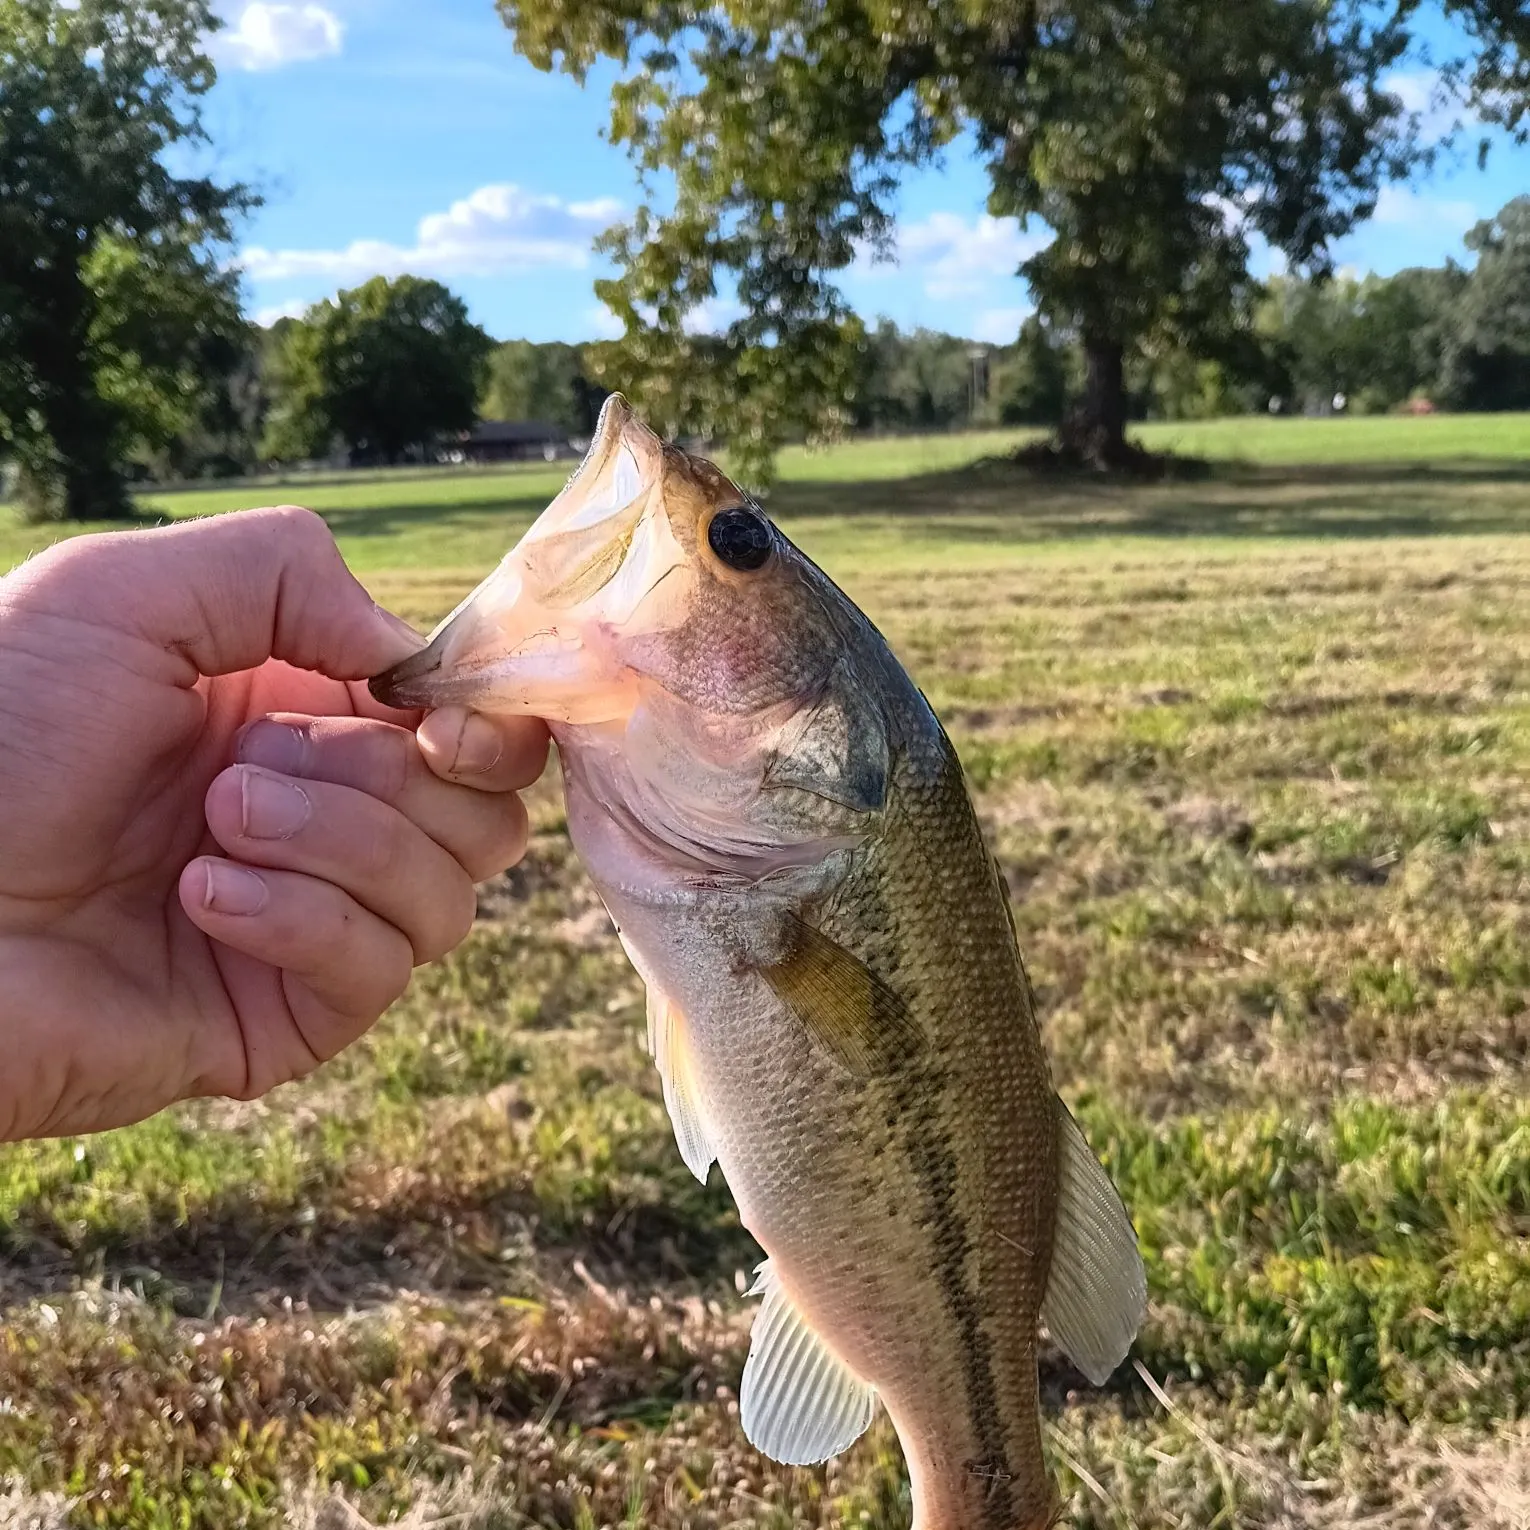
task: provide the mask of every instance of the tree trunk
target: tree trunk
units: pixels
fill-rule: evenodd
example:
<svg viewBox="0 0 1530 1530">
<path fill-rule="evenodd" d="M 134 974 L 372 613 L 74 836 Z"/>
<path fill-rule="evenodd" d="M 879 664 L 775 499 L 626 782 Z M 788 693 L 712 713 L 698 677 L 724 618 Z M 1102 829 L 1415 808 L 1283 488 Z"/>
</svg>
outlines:
<svg viewBox="0 0 1530 1530">
<path fill-rule="evenodd" d="M 105 435 L 77 434 L 70 427 L 73 421 L 66 423 L 59 436 L 42 436 L 18 448 L 17 497 L 24 520 L 33 524 L 130 519 L 134 513 L 131 498 L 110 452 L 100 450 Z M 45 418 L 45 427 L 55 428 L 56 413 L 50 410 Z"/>
<path fill-rule="evenodd" d="M 1111 468 L 1125 464 L 1131 456 L 1126 440 L 1126 392 L 1124 378 L 1124 347 L 1118 342 L 1087 335 L 1084 340 L 1085 360 L 1085 385 L 1083 397 L 1062 430 L 1063 448 L 1078 455 L 1086 465 L 1098 468 Z"/>
<path fill-rule="evenodd" d="M 21 470 L 21 498 L 24 514 L 32 521 L 124 519 L 132 516 L 132 506 L 115 457 L 118 429 L 117 412 L 98 394 L 88 338 L 90 307 L 77 269 L 62 273 L 56 300 L 50 307 L 51 328 L 46 334 L 33 327 L 22 350 L 38 382 L 37 412 L 41 427 L 17 452 Z"/>
</svg>

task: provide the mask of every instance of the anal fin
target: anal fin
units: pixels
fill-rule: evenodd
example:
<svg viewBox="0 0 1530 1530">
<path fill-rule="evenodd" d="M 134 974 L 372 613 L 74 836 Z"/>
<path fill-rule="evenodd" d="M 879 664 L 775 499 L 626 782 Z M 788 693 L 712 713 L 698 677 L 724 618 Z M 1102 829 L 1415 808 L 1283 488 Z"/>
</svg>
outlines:
<svg viewBox="0 0 1530 1530">
<path fill-rule="evenodd" d="M 1095 1385 L 1103 1384 L 1124 1358 L 1136 1334 L 1146 1307 L 1145 1274 L 1135 1232 L 1119 1195 L 1068 1109 L 1059 1101 L 1059 1194 L 1051 1270 L 1040 1314 L 1051 1336 Z"/>
<path fill-rule="evenodd" d="M 764 1300 L 755 1318 L 740 1390 L 740 1419 L 747 1438 L 761 1453 L 782 1464 L 807 1465 L 819 1463 L 848 1449 L 870 1424 L 875 1410 L 876 1392 L 836 1358 L 783 1292 L 770 1259 L 761 1265 L 751 1294 L 762 1293 Z"/>
</svg>

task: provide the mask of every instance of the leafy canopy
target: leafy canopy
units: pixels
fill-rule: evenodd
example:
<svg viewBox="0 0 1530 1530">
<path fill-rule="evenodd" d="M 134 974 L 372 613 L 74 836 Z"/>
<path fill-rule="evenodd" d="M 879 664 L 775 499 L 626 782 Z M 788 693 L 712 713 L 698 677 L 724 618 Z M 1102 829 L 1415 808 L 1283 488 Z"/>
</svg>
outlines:
<svg viewBox="0 0 1530 1530">
<path fill-rule="evenodd" d="M 1477 254 L 1476 266 L 1461 292 L 1443 359 L 1443 389 L 1450 403 L 1465 409 L 1530 409 L 1530 195 L 1513 199 L 1492 218 L 1478 223 L 1467 235 L 1467 246 Z"/>
<path fill-rule="evenodd" d="M 562 426 L 572 435 L 592 434 L 605 394 L 587 375 L 586 363 L 580 347 L 556 342 L 539 344 L 523 340 L 509 340 L 498 345 L 490 358 L 480 411 L 485 418 L 503 420 L 542 420 Z"/>
<path fill-rule="evenodd" d="M 126 505 L 116 463 L 136 440 L 160 436 L 184 404 L 218 339 L 238 327 L 237 289 L 217 257 L 252 198 L 246 189 L 175 169 L 204 138 L 200 102 L 215 78 L 203 41 L 216 22 L 205 0 L 0 0 L 0 445 L 20 460 L 34 513 L 83 516 L 119 513 Z"/>
<path fill-rule="evenodd" d="M 267 426 L 267 455 L 288 459 L 323 455 L 336 435 L 355 453 L 395 463 L 406 450 L 471 427 L 493 341 L 468 318 L 465 304 L 439 282 L 407 275 L 391 280 L 380 276 L 309 309 L 303 318 L 284 327 L 274 365 L 281 398 Z"/>
<path fill-rule="evenodd" d="M 597 290 L 624 323 L 624 337 L 603 356 L 607 379 L 634 390 L 664 424 L 721 425 L 758 474 L 784 433 L 837 425 L 855 372 L 848 358 L 864 337 L 834 280 L 861 253 L 890 251 L 892 199 L 902 173 L 968 134 L 988 164 L 991 212 L 1045 221 L 1057 238 L 1022 267 L 1049 322 L 1078 332 L 1118 394 L 1124 350 L 1185 339 L 1246 296 L 1249 233 L 1257 230 L 1299 266 L 1323 269 L 1329 243 L 1372 210 L 1380 183 L 1409 164 L 1414 142 L 1402 104 L 1382 83 L 1408 47 L 1405 23 L 1362 0 L 889 0 L 498 0 L 519 48 L 534 64 L 583 76 L 603 57 L 622 67 L 612 98 L 611 136 L 633 153 L 650 203 L 606 239 L 620 273 Z M 703 344 L 688 332 L 719 296 L 740 305 L 702 369 Z"/>
</svg>

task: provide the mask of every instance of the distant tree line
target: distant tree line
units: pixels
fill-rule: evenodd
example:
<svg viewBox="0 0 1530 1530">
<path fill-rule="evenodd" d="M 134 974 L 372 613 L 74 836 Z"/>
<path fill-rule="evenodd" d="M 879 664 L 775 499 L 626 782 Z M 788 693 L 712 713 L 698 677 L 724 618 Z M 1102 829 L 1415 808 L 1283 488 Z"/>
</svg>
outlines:
<svg viewBox="0 0 1530 1530">
<path fill-rule="evenodd" d="M 1465 237 L 1476 263 L 1405 269 L 1390 277 L 1338 275 L 1322 281 L 1281 275 L 1251 289 L 1244 311 L 1196 344 L 1141 345 L 1128 355 L 1123 372 L 1127 414 L 1134 418 L 1202 418 L 1255 412 L 1328 413 L 1339 399 L 1346 413 L 1382 413 L 1419 400 L 1450 411 L 1530 410 L 1530 195 L 1515 199 Z M 1008 346 L 976 347 L 965 338 L 921 330 L 906 335 L 884 320 L 864 337 L 849 411 L 854 429 L 941 430 L 988 424 L 1057 425 L 1086 394 L 1087 360 L 1082 335 L 1031 316 Z"/>
<path fill-rule="evenodd" d="M 589 437 L 609 387 L 621 384 L 619 347 L 493 339 L 469 320 L 464 303 L 437 281 L 377 278 L 262 331 L 224 306 L 179 374 L 115 363 L 102 374 L 124 409 L 120 449 L 133 477 L 164 479 L 241 475 L 275 464 L 330 458 L 355 465 L 430 460 L 478 419 L 533 420 L 557 426 L 572 440 Z M 1530 410 L 1530 202 L 1518 197 L 1466 235 L 1475 263 L 1406 269 L 1391 277 L 1338 275 L 1326 281 L 1279 276 L 1252 288 L 1245 311 L 1196 345 L 1139 346 L 1124 362 L 1124 406 L 1129 418 L 1202 418 L 1273 410 L 1286 413 L 1383 413 L 1422 399 L 1443 410 Z M 985 344 L 924 328 L 905 332 L 885 318 L 864 331 L 845 379 L 844 425 L 855 432 L 920 432 L 1021 424 L 1054 427 L 1087 395 L 1089 362 L 1082 336 L 1030 316 L 1009 344 Z M 112 294 L 113 333 L 170 308 L 164 282 L 131 297 L 142 270 L 114 245 L 106 245 L 100 260 L 102 290 Z M 701 412 L 673 421 L 676 433 L 724 440 L 716 420 Z"/>
<path fill-rule="evenodd" d="M 250 188 L 188 173 L 205 138 L 201 104 L 216 77 L 206 40 L 219 24 L 209 0 L 0 0 L 0 451 L 32 516 L 85 518 L 126 513 L 128 475 L 202 476 L 339 453 L 355 463 L 425 459 L 481 416 L 549 419 L 576 437 L 588 431 L 607 388 L 627 390 L 662 431 L 726 440 L 750 480 L 765 482 L 776 445 L 846 429 L 932 429 L 1024 420 L 1055 427 L 1061 447 L 1097 464 L 1120 458 L 1129 417 L 1283 408 L 1389 409 L 1417 395 L 1457 409 L 1530 407 L 1530 197 L 1514 201 L 1468 236 L 1475 262 L 1354 282 L 1333 271 L 1332 243 L 1371 215 L 1382 186 L 1422 165 L 1436 147 L 1388 81 L 1424 44 L 1424 0 L 1070 0 L 1069 5 L 871 6 L 860 0 L 791 0 L 755 9 L 650 0 L 498 0 L 532 63 L 582 74 L 603 57 L 636 72 L 613 91 L 611 131 L 649 182 L 673 182 L 674 206 L 660 213 L 650 198 L 602 243 L 617 273 L 596 288 L 624 326 L 620 339 L 585 347 L 492 341 L 438 281 L 376 278 L 263 332 L 245 318 L 232 253 L 239 220 L 258 200 Z M 861 253 L 893 250 L 892 196 L 908 167 L 927 164 L 965 133 L 988 168 L 990 213 L 1043 222 L 1056 236 L 1020 268 L 1039 309 L 1008 344 L 978 349 L 960 337 L 865 325 L 835 283 Z M 1464 39 L 1437 75 L 1453 105 L 1522 137 L 1530 134 L 1530 9 L 1520 0 L 1432 0 Z M 1247 269 L 1256 234 L 1299 274 L 1260 284 Z M 696 314 L 733 288 L 740 313 L 718 334 L 697 334 Z"/>
</svg>

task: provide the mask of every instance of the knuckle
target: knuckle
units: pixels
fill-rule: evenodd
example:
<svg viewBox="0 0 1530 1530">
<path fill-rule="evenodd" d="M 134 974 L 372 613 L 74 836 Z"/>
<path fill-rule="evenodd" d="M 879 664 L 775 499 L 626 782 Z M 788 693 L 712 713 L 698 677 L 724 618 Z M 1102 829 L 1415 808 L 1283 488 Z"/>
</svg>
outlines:
<svg viewBox="0 0 1530 1530">
<path fill-rule="evenodd" d="M 414 775 L 412 755 L 418 757 L 418 749 L 413 735 L 405 730 L 385 724 L 369 725 L 369 731 L 376 741 L 372 748 L 373 795 L 390 804 L 402 804 Z"/>
<path fill-rule="evenodd" d="M 369 999 L 354 1006 L 355 1012 L 369 1019 L 381 1014 L 404 993 L 410 983 L 416 960 L 411 943 L 403 933 L 390 929 L 386 940 L 371 958 L 372 978 L 368 985 Z"/>
<path fill-rule="evenodd" d="M 496 810 L 487 831 L 475 838 L 463 864 L 473 882 L 482 882 L 496 876 L 518 862 L 525 853 L 528 836 L 528 820 L 524 805 L 518 797 L 512 795 L 494 802 Z"/>
<path fill-rule="evenodd" d="M 353 842 L 352 854 L 356 857 L 357 869 L 370 886 L 384 886 L 392 882 L 403 868 L 406 857 L 406 840 L 411 828 L 402 816 L 390 810 L 385 809 L 368 815 L 370 821 L 364 825 Z"/>
<path fill-rule="evenodd" d="M 432 929 L 416 944 L 414 953 L 416 965 L 421 965 L 440 959 L 461 944 L 472 930 L 477 914 L 477 895 L 472 883 L 465 874 L 454 878 L 452 891 L 440 899 Z"/>
<path fill-rule="evenodd" d="M 305 541 L 315 546 L 333 545 L 333 539 L 326 522 L 319 514 L 305 507 L 291 504 L 267 507 L 254 513 L 270 519 L 275 526 L 280 526 L 285 536 Z"/>
</svg>

